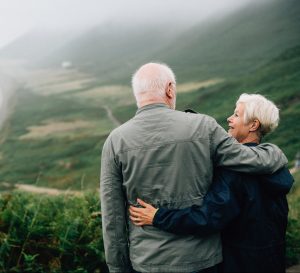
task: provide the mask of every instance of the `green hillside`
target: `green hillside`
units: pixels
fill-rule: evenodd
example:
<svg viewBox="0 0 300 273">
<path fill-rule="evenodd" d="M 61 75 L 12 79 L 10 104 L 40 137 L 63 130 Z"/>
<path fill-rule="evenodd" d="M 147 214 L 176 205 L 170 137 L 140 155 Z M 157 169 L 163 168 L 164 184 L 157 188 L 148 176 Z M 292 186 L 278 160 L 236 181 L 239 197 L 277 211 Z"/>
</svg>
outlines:
<svg viewBox="0 0 300 273">
<path fill-rule="evenodd" d="M 94 188 L 98 185 L 99 162 L 100 151 L 106 136 L 113 127 L 107 119 L 105 110 L 98 106 L 89 105 L 74 99 L 67 99 L 57 96 L 44 97 L 33 93 L 28 90 L 19 90 L 16 96 L 17 109 L 8 120 L 7 125 L 2 131 L 6 136 L 4 143 L 1 146 L 0 177 L 3 182 L 16 183 L 35 184 L 60 188 L 67 188 L 69 187 L 79 189 L 84 185 L 85 189 L 91 186 Z M 47 121 L 52 121 L 53 126 L 58 126 L 59 123 L 67 125 L 84 118 L 87 121 L 86 126 L 80 126 L 69 132 L 64 130 L 52 133 L 50 127 L 50 133 L 41 137 L 30 137 L 22 139 L 21 136 L 27 136 L 29 126 L 47 126 Z"/>
<path fill-rule="evenodd" d="M 1 132 L 5 139 L 0 148 L 0 177 L 3 182 L 33 184 L 58 188 L 85 189 L 98 187 L 101 148 L 106 137 L 112 129 L 132 117 L 136 111 L 136 107 L 130 87 L 122 86 L 100 87 L 88 85 L 84 88 L 45 96 L 35 90 L 27 89 L 20 90 L 16 96 L 16 109 Z M 214 117 L 226 128 L 226 119 L 233 111 L 235 102 L 240 94 L 244 92 L 263 94 L 275 102 L 281 108 L 281 121 L 277 130 L 265 139 L 280 146 L 286 154 L 292 163 L 296 153 L 300 148 L 300 126 L 299 122 L 300 114 L 300 45 L 286 51 L 252 73 L 235 80 L 228 80 L 210 87 L 202 88 L 189 92 L 179 93 L 177 101 L 179 111 L 188 108 L 192 108 L 199 112 L 208 114 Z M 113 122 L 111 115 L 115 118 Z M 62 130 L 58 130 L 62 126 Z"/>
<path fill-rule="evenodd" d="M 285 50 L 300 44 L 300 36 L 299 32 L 300 26 L 300 2 L 296 0 L 271 0 L 269 1 L 253 2 L 239 11 L 232 14 L 224 18 L 215 18 L 206 23 L 206 27 L 202 25 L 197 25 L 178 38 L 165 50 L 161 52 L 160 56 L 169 64 L 177 70 L 177 75 L 184 80 L 189 80 L 197 78 L 205 78 L 213 76 L 235 78 L 255 70 Z"/>
</svg>

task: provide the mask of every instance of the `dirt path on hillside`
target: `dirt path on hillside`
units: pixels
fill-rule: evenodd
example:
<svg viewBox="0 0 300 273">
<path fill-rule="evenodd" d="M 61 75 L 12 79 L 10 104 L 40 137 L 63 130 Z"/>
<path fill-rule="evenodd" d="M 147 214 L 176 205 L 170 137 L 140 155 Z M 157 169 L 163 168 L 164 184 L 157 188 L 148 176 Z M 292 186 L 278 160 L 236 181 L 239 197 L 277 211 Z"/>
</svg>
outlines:
<svg viewBox="0 0 300 273">
<path fill-rule="evenodd" d="M 101 106 L 106 110 L 108 118 L 111 120 L 115 127 L 117 127 L 121 125 L 121 124 L 118 119 L 114 116 L 111 110 L 108 106 L 104 105 L 105 106 Z"/>
<path fill-rule="evenodd" d="M 82 195 L 82 192 L 78 191 L 68 190 L 61 190 L 52 188 L 33 186 L 35 185 L 17 184 L 15 185 L 15 189 L 38 194 L 57 195 L 65 194 L 76 195 Z"/>
<path fill-rule="evenodd" d="M 20 184 L 12 184 L 4 182 L 3 181 L 0 185 L 1 190 L 6 191 L 18 190 L 32 193 L 39 194 L 43 194 L 55 196 L 63 194 L 68 195 L 74 195 L 78 196 L 82 195 L 82 192 L 80 191 L 68 190 L 62 190 L 53 188 L 34 186 L 36 185 Z"/>
</svg>

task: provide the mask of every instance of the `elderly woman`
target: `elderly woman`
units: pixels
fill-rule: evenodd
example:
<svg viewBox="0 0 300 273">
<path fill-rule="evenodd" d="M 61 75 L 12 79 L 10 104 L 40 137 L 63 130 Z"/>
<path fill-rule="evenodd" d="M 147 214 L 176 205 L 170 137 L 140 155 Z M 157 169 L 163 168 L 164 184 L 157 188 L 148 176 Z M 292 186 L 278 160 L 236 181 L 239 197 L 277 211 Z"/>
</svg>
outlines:
<svg viewBox="0 0 300 273">
<path fill-rule="evenodd" d="M 190 234 L 205 235 L 221 231 L 223 250 L 223 261 L 220 265 L 220 272 L 285 272 L 285 236 L 287 224 L 288 206 L 286 196 L 292 185 L 293 179 L 288 170 L 284 168 L 270 175 L 252 175 L 235 172 L 221 168 L 216 168 L 212 185 L 204 199 L 202 206 L 194 206 L 183 209 L 169 209 L 165 207 L 156 208 L 139 199 L 142 208 L 130 207 L 130 218 L 136 226 L 151 225 L 166 231 L 178 234 Z M 276 128 L 279 120 L 279 110 L 272 102 L 260 95 L 254 94 L 242 94 L 237 102 L 234 114 L 227 119 L 229 127 L 228 133 L 242 143 L 249 146 L 258 145 L 261 141 L 262 137 Z"/>
</svg>

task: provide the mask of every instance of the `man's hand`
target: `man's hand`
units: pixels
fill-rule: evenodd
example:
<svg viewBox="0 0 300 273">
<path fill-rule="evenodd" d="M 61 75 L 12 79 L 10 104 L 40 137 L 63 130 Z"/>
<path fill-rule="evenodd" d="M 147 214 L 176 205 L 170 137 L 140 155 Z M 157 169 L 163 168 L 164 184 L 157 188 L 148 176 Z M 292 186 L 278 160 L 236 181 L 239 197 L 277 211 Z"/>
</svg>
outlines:
<svg viewBox="0 0 300 273">
<path fill-rule="evenodd" d="M 147 203 L 140 199 L 137 199 L 137 202 L 144 208 L 139 208 L 132 206 L 130 206 L 129 210 L 130 214 L 130 218 L 132 221 L 134 225 L 138 226 L 151 225 L 153 224 L 153 220 L 155 215 L 158 210 L 151 205 Z"/>
</svg>

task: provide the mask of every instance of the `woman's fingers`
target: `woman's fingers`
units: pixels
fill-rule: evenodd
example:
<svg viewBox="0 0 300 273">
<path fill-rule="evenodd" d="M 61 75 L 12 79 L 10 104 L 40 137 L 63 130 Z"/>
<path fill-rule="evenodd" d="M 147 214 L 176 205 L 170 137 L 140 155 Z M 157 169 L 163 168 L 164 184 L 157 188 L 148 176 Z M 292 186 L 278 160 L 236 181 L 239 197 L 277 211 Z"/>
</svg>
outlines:
<svg viewBox="0 0 300 273">
<path fill-rule="evenodd" d="M 131 216 L 129 216 L 134 225 L 138 226 L 142 226 L 145 224 L 138 219 L 138 218 Z"/>
<path fill-rule="evenodd" d="M 129 210 L 135 212 L 140 212 L 144 210 L 146 208 L 139 208 L 132 206 L 130 206 Z"/>
<path fill-rule="evenodd" d="M 140 212 L 136 212 L 136 211 L 130 209 L 129 212 L 130 210 L 130 215 L 131 215 L 138 218 L 139 217 L 143 216 L 142 215 Z"/>
<path fill-rule="evenodd" d="M 149 224 L 149 223 L 146 210 L 145 208 L 140 208 L 130 207 L 129 209 L 130 215 L 131 216 L 129 216 L 132 222 L 137 226 L 141 226 Z"/>
<path fill-rule="evenodd" d="M 139 208 L 132 206 L 129 207 L 130 218 L 133 222 L 135 225 L 139 226 L 148 225 L 152 225 L 153 223 L 153 219 L 155 214 L 158 209 L 157 209 L 151 205 L 144 202 L 143 200 L 139 199 L 138 200 L 139 204 L 143 206 L 142 208 Z"/>
<path fill-rule="evenodd" d="M 138 198 L 137 197 L 137 202 L 144 207 L 146 207 L 150 205 L 151 204 L 149 204 Z"/>
<path fill-rule="evenodd" d="M 141 221 L 139 219 L 139 218 L 133 216 L 129 216 L 132 221 L 136 223 Z"/>
</svg>

